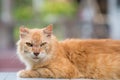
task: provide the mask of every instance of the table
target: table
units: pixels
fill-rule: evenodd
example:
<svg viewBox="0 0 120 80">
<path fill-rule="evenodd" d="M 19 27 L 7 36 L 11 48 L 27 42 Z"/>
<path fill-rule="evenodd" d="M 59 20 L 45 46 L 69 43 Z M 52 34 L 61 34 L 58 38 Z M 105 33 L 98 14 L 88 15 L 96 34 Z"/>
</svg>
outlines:
<svg viewBox="0 0 120 80">
<path fill-rule="evenodd" d="M 19 77 L 16 77 L 16 72 L 0 72 L 0 80 L 93 80 L 93 79 L 50 79 L 50 78 L 19 78 Z M 96 80 L 94 79 L 94 80 Z"/>
</svg>

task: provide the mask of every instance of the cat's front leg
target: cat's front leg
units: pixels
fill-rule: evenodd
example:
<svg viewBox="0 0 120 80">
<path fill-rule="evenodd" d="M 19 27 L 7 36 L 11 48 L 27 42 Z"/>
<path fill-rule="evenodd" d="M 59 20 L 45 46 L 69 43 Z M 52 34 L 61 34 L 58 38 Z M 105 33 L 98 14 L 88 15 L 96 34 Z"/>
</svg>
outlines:
<svg viewBox="0 0 120 80">
<path fill-rule="evenodd" d="M 33 70 L 22 70 L 17 73 L 17 76 L 23 78 L 40 78 L 38 77 L 45 78 L 49 78 L 53 77 L 56 78 L 55 74 L 50 70 L 46 68 L 41 68 L 43 69 Z"/>
<path fill-rule="evenodd" d="M 17 74 L 18 77 L 25 78 L 35 78 L 39 77 L 39 73 L 37 71 L 31 70 L 20 70 Z"/>
</svg>

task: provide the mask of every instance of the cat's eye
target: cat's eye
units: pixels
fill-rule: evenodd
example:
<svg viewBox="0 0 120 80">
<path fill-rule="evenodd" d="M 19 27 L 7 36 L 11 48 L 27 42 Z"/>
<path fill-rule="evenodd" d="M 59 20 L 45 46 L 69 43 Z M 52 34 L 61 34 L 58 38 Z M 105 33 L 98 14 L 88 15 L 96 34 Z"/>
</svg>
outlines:
<svg viewBox="0 0 120 80">
<path fill-rule="evenodd" d="M 26 42 L 26 44 L 27 46 L 32 47 L 34 45 L 32 43 Z"/>
<path fill-rule="evenodd" d="M 45 45 L 47 42 L 44 42 L 40 44 L 41 47 Z"/>
</svg>

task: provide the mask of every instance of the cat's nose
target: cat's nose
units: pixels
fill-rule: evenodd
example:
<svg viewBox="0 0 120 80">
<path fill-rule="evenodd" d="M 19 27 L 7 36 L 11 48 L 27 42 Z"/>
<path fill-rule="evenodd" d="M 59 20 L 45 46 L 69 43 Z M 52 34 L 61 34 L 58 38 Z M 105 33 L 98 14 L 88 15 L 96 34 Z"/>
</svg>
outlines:
<svg viewBox="0 0 120 80">
<path fill-rule="evenodd" d="M 34 53 L 35 56 L 38 56 L 40 54 L 38 53 Z"/>
</svg>

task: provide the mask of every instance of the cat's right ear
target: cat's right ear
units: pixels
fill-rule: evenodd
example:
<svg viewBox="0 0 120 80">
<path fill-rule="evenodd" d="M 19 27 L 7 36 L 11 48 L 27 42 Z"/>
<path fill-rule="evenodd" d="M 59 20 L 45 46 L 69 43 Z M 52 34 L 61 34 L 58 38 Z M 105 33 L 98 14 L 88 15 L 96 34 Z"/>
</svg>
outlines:
<svg viewBox="0 0 120 80">
<path fill-rule="evenodd" d="M 46 34 L 47 37 L 51 37 L 52 33 L 53 25 L 52 24 L 48 25 L 43 31 L 45 35 Z"/>
<path fill-rule="evenodd" d="M 29 32 L 29 29 L 24 27 L 25 26 L 21 26 L 19 29 L 20 34 L 20 38 L 24 38 Z"/>
</svg>

